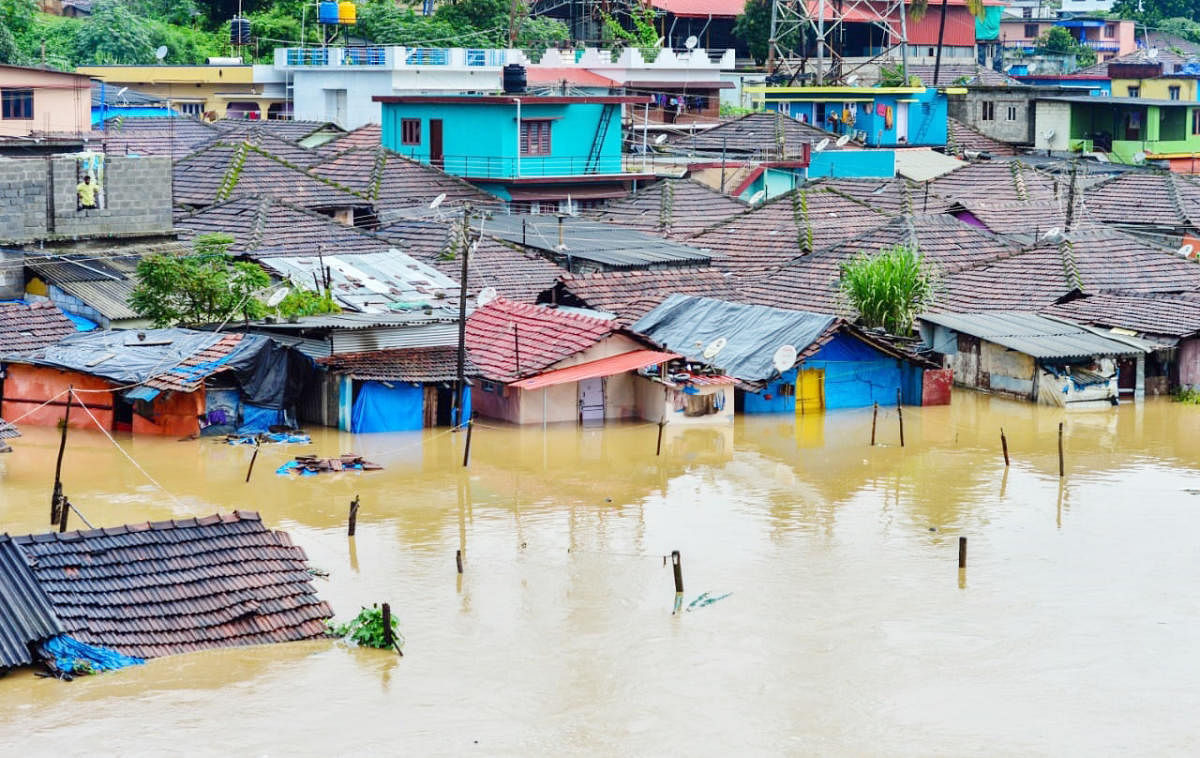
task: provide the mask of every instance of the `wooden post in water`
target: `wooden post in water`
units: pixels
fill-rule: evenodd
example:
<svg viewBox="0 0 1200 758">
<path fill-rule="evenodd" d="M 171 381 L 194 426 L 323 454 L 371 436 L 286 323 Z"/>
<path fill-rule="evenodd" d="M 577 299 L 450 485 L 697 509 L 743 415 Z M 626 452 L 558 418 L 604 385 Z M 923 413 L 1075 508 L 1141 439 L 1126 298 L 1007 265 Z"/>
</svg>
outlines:
<svg viewBox="0 0 1200 758">
<path fill-rule="evenodd" d="M 1058 449 L 1059 471 L 1060 479 L 1065 476 L 1064 457 L 1064 438 L 1063 440 L 1064 427 L 1063 423 L 1059 421 L 1058 430 Z"/>
<path fill-rule="evenodd" d="M 661 456 L 661 450 L 663 434 L 663 430 L 665 425 L 665 418 L 658 423 L 658 430 L 656 452 L 656 456 Z"/>
<path fill-rule="evenodd" d="M 473 412 L 467 421 L 467 432 L 464 451 L 463 462 L 463 467 L 468 467 L 470 453 L 472 436 L 474 414 Z"/>
<path fill-rule="evenodd" d="M 381 607 L 382 612 L 383 630 L 384 642 L 387 648 L 394 648 L 394 639 L 391 624 L 391 612 L 389 603 L 383 603 Z"/>
<path fill-rule="evenodd" d="M 878 404 L 876 401 L 874 404 L 872 420 L 871 439 L 870 446 L 876 446 L 876 433 L 878 410 Z"/>
<path fill-rule="evenodd" d="M 961 570 L 966 568 L 967 550 L 967 537 L 963 536 L 959 536 L 958 555 L 958 566 Z"/>
<path fill-rule="evenodd" d="M 457 572 L 459 575 L 463 574 L 463 565 L 462 550 L 456 550 L 456 564 Z"/>
<path fill-rule="evenodd" d="M 58 526 L 58 531 L 61 533 L 67 530 L 69 511 L 70 513 L 71 506 L 68 499 L 64 496 L 61 502 L 60 509 L 60 520 Z"/>
<path fill-rule="evenodd" d="M 355 536 L 356 530 L 356 520 L 358 511 L 360 506 L 359 495 L 356 494 L 355 498 L 350 502 L 348 520 L 348 536 L 352 537 Z"/>
<path fill-rule="evenodd" d="M 58 524 L 60 517 L 60 511 L 63 500 L 61 477 L 61 470 L 65 449 L 71 402 L 73 398 L 73 385 L 69 385 L 67 392 L 67 402 L 64 414 L 56 465 L 54 484 L 52 492 L 51 513 L 51 524 Z"/>
<path fill-rule="evenodd" d="M 904 438 L 904 430 L 901 401 L 902 397 L 900 388 L 897 388 L 897 410 L 899 425 L 899 430 L 900 446 L 904 447 L 905 443 Z"/>
<path fill-rule="evenodd" d="M 674 578 L 675 590 L 677 594 L 682 594 L 684 590 L 683 585 L 681 563 L 681 555 L 679 550 L 674 550 L 671 554 L 671 559 Z"/>
<path fill-rule="evenodd" d="M 1002 426 L 1000 433 L 1004 460 L 1006 468 L 1010 465 L 1009 455 L 1006 437 Z"/>
<path fill-rule="evenodd" d="M 245 480 L 247 484 L 250 480 L 251 476 L 258 453 L 259 453 L 260 445 L 256 442 L 255 448 L 253 452 L 251 460 L 249 464 Z"/>
</svg>

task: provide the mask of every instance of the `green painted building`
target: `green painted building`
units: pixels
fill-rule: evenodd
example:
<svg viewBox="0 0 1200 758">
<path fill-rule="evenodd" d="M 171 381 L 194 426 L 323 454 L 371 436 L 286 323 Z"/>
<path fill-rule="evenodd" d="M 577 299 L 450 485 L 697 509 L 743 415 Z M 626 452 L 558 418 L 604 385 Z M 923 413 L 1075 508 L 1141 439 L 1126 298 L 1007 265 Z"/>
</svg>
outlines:
<svg viewBox="0 0 1200 758">
<path fill-rule="evenodd" d="M 1195 165 L 1200 157 L 1200 103 L 1182 100 L 1112 97 L 1066 96 L 1037 99 L 1035 114 L 1035 148 L 1040 150 L 1094 153 L 1105 154 L 1113 163 L 1140 164 L 1149 161 L 1162 161 L 1175 172 L 1196 173 Z"/>
</svg>

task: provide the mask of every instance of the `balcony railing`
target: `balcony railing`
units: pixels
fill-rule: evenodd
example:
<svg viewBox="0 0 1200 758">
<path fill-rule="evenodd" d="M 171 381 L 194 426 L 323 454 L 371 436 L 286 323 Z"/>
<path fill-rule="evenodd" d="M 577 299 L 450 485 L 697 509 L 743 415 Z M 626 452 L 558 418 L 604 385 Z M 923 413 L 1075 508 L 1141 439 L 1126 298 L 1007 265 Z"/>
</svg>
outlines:
<svg viewBox="0 0 1200 758">
<path fill-rule="evenodd" d="M 370 47 L 348 47 L 343 49 L 343 64 L 348 65 L 375 66 L 383 66 L 387 64 L 387 51 L 385 47 L 374 46 Z"/>
<path fill-rule="evenodd" d="M 329 48 L 287 48 L 287 65 L 292 66 L 319 66 L 328 65 L 329 59 Z"/>
<path fill-rule="evenodd" d="M 423 163 L 435 165 L 452 175 L 476 178 L 513 179 L 518 178 L 563 177 L 619 174 L 624 172 L 620 154 L 589 159 L 587 155 L 553 156 L 522 156 L 518 159 L 510 156 L 446 155 L 440 161 L 432 161 L 427 157 L 409 153 L 408 157 Z"/>
</svg>

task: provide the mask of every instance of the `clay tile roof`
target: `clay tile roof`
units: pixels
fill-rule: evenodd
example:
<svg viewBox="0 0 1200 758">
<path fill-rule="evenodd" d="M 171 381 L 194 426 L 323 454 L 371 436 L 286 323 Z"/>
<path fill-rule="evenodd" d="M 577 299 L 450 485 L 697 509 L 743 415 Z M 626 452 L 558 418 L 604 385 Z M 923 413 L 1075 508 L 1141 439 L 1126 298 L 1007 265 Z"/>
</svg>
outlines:
<svg viewBox="0 0 1200 758">
<path fill-rule="evenodd" d="M 707 186 L 688 179 L 666 179 L 642 187 L 628 197 L 609 203 L 597 211 L 594 216 L 598 221 L 632 228 L 645 232 L 662 234 L 677 239 L 693 236 L 717 223 L 749 210 L 746 204 Z"/>
<path fill-rule="evenodd" d="M 182 118 L 165 119 L 159 118 L 121 118 L 107 120 L 104 130 L 95 135 L 103 142 L 105 151 L 110 154 L 165 155 L 178 158 L 194 153 L 199 147 L 221 133 L 210 124 L 192 119 Z"/>
<path fill-rule="evenodd" d="M 1014 156 L 1018 154 L 1016 148 L 1009 144 L 992 138 L 972 128 L 966 124 L 954 118 L 947 118 L 948 132 L 947 148 L 950 153 L 961 157 L 965 151 L 974 151 L 987 152 L 994 156 Z"/>
<path fill-rule="evenodd" d="M 989 202 L 1006 201 L 1016 202 L 1054 200 L 1055 196 L 1055 183 L 1051 177 L 1023 162 L 1015 161 L 985 161 L 968 164 L 929 182 L 929 192 L 951 201 L 970 199 L 984 200 Z"/>
<path fill-rule="evenodd" d="M 1169 172 L 1129 172 L 1087 189 L 1084 199 L 1089 218 L 1094 221 L 1128 227 L 1154 227 L 1170 229 L 1200 229 L 1200 182 Z"/>
<path fill-rule="evenodd" d="M 68 319 L 57 306 L 49 302 L 38 302 L 27 305 L 19 303 L 0 303 L 0 354 L 7 354 L 32 350 L 55 343 L 76 331 L 74 323 Z"/>
<path fill-rule="evenodd" d="M 1043 241 L 1035 247 L 951 273 L 946 277 L 945 290 L 938 296 L 936 309 L 949 311 L 1024 310 L 1047 307 L 1077 292 L 1088 294 L 1107 291 L 1122 291 L 1130 293 L 1182 293 L 1200 290 L 1200 266 L 1175 254 L 1174 250 L 1161 247 L 1111 228 L 1095 226 L 1071 231 L 1068 239 L 1056 243 Z"/>
<path fill-rule="evenodd" d="M 108 647 L 126 655 L 156 657 L 204 649 L 317 638 L 325 635 L 325 620 L 333 616 L 331 607 L 316 596 L 304 553 L 281 532 L 269 531 L 255 512 L 239 511 L 216 519 L 193 519 L 127 526 L 124 531 L 107 529 L 11 538 L 27 558 L 38 583 L 49 597 L 54 611 L 68 634 L 86 643 Z"/>
<path fill-rule="evenodd" d="M 174 170 L 174 201 L 179 206 L 204 207 L 241 195 L 259 196 L 274 195 L 306 208 L 344 208 L 367 205 L 366 201 L 341 185 L 305 173 L 302 169 L 251 144 L 243 142 L 232 146 L 220 142 L 176 162 Z"/>
<path fill-rule="evenodd" d="M 292 142 L 296 142 L 319 131 L 334 132 L 342 132 L 341 128 L 330 122 L 316 121 L 267 119 L 269 120 L 221 119 L 212 123 L 213 127 L 225 133 L 236 135 L 249 134 L 268 135 Z"/>
<path fill-rule="evenodd" d="M 567 67 L 554 67 L 534 65 L 526 68 L 527 83 L 531 85 L 558 85 L 564 80 L 570 85 L 581 87 L 616 87 L 620 84 L 612 79 L 586 69 Z"/>
<path fill-rule="evenodd" d="M 886 179 L 824 178 L 811 181 L 805 186 L 811 191 L 824 190 L 888 215 L 897 215 L 907 213 L 942 213 L 951 205 L 949 201 L 930 191 L 928 183 L 918 184 L 901 177 Z"/>
<path fill-rule="evenodd" d="M 317 362 L 323 365 L 332 373 L 345 374 L 360 380 L 424 382 L 452 381 L 457 378 L 457 346 L 429 346 L 389 349 L 355 353 L 341 353 L 321 358 Z M 469 353 L 465 359 L 464 374 L 469 377 L 478 375 L 479 371 L 471 361 Z"/>
<path fill-rule="evenodd" d="M 146 381 L 145 385 L 156 389 L 189 392 L 194 391 L 202 386 L 205 378 L 220 370 L 220 361 L 228 357 L 241 343 L 245 335 L 241 334 L 225 334 L 215 343 L 193 354 L 169 371 Z"/>
<path fill-rule="evenodd" d="M 614 332 L 619 326 L 612 320 L 602 319 L 541 306 L 515 303 L 501 297 L 474 311 L 466 324 L 466 345 L 472 359 L 483 378 L 507 382 L 537 374 L 563 360 L 587 349 Z M 517 348 L 520 352 L 518 372 Z"/>
<path fill-rule="evenodd" d="M 714 268 L 696 268 L 599 272 L 580 275 L 564 274 L 557 285 L 558 301 L 565 304 L 576 304 L 583 307 L 615 314 L 623 325 L 632 323 L 650 311 L 672 294 L 698 295 L 727 300 L 738 300 L 737 288 L 730 275 Z"/>
<path fill-rule="evenodd" d="M 1200 300 L 1164 295 L 1115 293 L 1097 293 L 1045 308 L 1042 312 L 1101 327 L 1129 329 L 1143 334 L 1181 338 L 1189 337 L 1200 333 Z"/>
<path fill-rule="evenodd" d="M 367 124 L 343 135 L 321 146 L 319 150 L 331 154 L 355 147 L 379 147 L 381 143 L 381 126 L 377 124 Z"/>
<path fill-rule="evenodd" d="M 888 222 L 889 217 L 865 205 L 833 192 L 805 188 L 780 197 L 761 206 L 721 223 L 710 230 L 689 240 L 690 245 L 713 252 L 713 267 L 741 274 L 777 266 L 801 255 L 808 249 L 827 247 Z"/>
<path fill-rule="evenodd" d="M 778 153 L 782 151 L 787 155 L 799 155 L 804 143 L 815 143 L 825 138 L 831 139 L 827 149 L 842 149 L 834 144 L 837 135 L 776 112 L 760 112 L 746 115 L 694 135 L 678 135 L 669 139 L 667 143 L 679 151 L 692 151 L 718 154 L 722 151 L 742 153 Z"/>
<path fill-rule="evenodd" d="M 974 199 L 966 199 L 953 205 L 949 212 L 962 220 L 972 217 L 982 223 L 985 228 L 997 234 L 1023 234 L 1035 237 L 1053 228 L 1063 228 L 1065 224 L 1065 208 L 1056 202 L 1038 202 L 990 201 Z M 1077 214 L 1081 212 L 1077 207 Z"/>
<path fill-rule="evenodd" d="M 862 253 L 872 254 L 899 244 L 914 246 L 944 274 L 966 268 L 977 263 L 1017 253 L 1019 248 L 999 237 L 945 215 L 897 217 L 884 225 L 837 245 L 794 260 L 744 287 L 743 300 L 783 308 L 801 309 L 832 313 L 843 311 L 837 290 L 842 265 Z"/>
<path fill-rule="evenodd" d="M 939 72 L 938 86 L 946 86 L 958 83 L 982 85 L 986 86 L 1019 84 L 1016 80 L 992 69 L 973 63 L 947 63 L 943 61 Z M 907 71 L 910 76 L 918 76 L 926 86 L 932 86 L 934 65 L 928 64 L 908 64 Z"/>
<path fill-rule="evenodd" d="M 196 145 L 193 151 L 199 151 L 215 145 L 235 147 L 243 143 L 257 148 L 261 151 L 297 167 L 306 167 L 322 159 L 321 154 L 269 132 L 251 130 L 240 134 L 220 132 L 209 139 Z"/>
<path fill-rule="evenodd" d="M 440 194 L 447 195 L 441 206 L 449 207 L 467 202 L 477 205 L 491 205 L 498 202 L 496 197 L 481 191 L 463 180 L 449 175 L 434 167 L 423 165 L 377 145 L 373 147 L 356 147 L 326 158 L 311 168 L 310 173 L 348 187 L 368 200 L 375 206 L 376 213 L 385 217 L 388 210 L 426 206 Z"/>
</svg>

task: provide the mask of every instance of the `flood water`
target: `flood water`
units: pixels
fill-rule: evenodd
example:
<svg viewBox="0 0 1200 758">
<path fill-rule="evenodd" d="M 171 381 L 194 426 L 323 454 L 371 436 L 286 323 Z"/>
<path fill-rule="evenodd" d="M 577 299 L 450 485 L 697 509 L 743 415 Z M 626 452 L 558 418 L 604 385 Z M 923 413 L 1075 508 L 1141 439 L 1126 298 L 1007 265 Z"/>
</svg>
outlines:
<svg viewBox="0 0 1200 758">
<path fill-rule="evenodd" d="M 249 485 L 243 482 L 252 449 L 202 441 L 117 438 L 171 496 L 154 486 L 100 434 L 71 432 L 63 477 L 69 498 L 96 526 L 186 517 L 239 508 L 260 511 L 268 526 L 285 529 L 329 577 L 314 582 L 343 621 L 371 602 L 390 601 L 407 639 L 404 658 L 324 640 L 181 655 L 67 684 L 21 672 L 0 680 L 0 754 L 374 755 L 1028 755 L 1197 754 L 1200 701 L 1200 552 L 1200 408 L 1158 400 L 1098 413 L 1071 413 L 957 391 L 949 408 L 904 408 L 906 447 L 899 447 L 896 410 L 881 411 L 873 449 L 870 409 L 803 417 L 740 417 L 731 429 L 666 429 L 662 456 L 655 458 L 656 426 L 505 428 L 483 420 L 474 433 L 469 470 L 461 469 L 463 434 L 444 431 L 362 436 L 317 429 L 312 446 L 264 446 Z M 15 534 L 46 530 L 57 432 L 29 428 L 0 461 L 0 529 Z M 285 479 L 273 469 L 295 454 L 350 452 L 384 464 L 384 471 Z M 662 556 L 681 550 L 686 607 L 699 594 L 730 595 L 716 603 L 675 614 L 672 573 Z M 1058 477 L 1057 424 L 1066 418 L 1066 483 Z M 362 499 L 356 539 L 345 536 L 348 501 Z M 957 570 L 958 536 L 969 537 L 968 569 Z M 998 437 L 1005 427 L 1013 461 L 1006 474 Z M 457 577 L 454 553 L 464 549 L 465 575 Z"/>
</svg>

